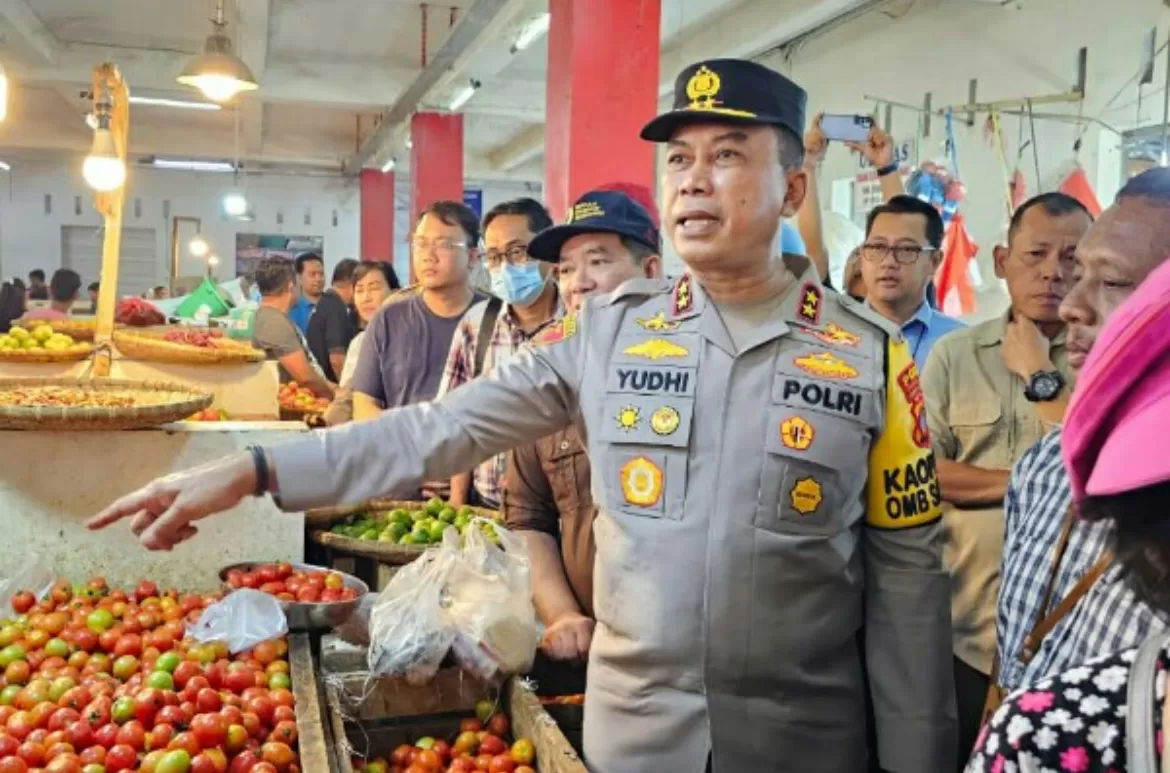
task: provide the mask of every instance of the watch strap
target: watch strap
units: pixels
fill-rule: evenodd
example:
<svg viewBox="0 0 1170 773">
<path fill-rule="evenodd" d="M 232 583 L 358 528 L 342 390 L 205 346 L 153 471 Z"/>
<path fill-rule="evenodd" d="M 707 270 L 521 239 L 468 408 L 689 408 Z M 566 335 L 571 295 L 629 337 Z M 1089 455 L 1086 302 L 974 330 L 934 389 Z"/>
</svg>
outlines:
<svg viewBox="0 0 1170 773">
<path fill-rule="evenodd" d="M 884 177 L 897 172 L 899 168 L 899 164 L 895 161 L 886 166 L 884 166 L 876 170 L 876 174 L 880 177 Z"/>
<path fill-rule="evenodd" d="M 250 453 L 255 467 L 256 479 L 256 484 L 253 492 L 253 496 L 260 497 L 268 493 L 270 484 L 268 462 L 266 455 L 262 447 L 258 445 L 254 445 L 247 447 Z"/>
</svg>

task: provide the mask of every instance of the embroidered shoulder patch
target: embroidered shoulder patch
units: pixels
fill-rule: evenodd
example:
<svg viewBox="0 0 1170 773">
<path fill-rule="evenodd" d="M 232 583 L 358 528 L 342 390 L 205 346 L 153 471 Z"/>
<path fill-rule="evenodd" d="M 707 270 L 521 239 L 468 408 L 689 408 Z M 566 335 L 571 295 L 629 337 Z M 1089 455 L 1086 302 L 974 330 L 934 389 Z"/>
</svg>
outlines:
<svg viewBox="0 0 1170 773">
<path fill-rule="evenodd" d="M 546 345 L 566 340 L 576 334 L 578 327 L 577 315 L 569 313 L 555 322 L 540 333 L 533 340 L 534 345 Z"/>
</svg>

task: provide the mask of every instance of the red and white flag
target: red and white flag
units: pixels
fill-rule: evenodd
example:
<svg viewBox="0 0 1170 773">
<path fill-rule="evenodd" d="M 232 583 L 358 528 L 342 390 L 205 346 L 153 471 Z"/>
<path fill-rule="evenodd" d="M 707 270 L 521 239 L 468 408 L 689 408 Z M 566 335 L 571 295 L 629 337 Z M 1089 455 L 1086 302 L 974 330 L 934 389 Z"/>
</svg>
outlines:
<svg viewBox="0 0 1170 773">
<path fill-rule="evenodd" d="M 1095 219 L 1101 214 L 1102 208 L 1083 169 L 1078 165 L 1060 184 L 1059 191 L 1073 197 L 1082 203 Z"/>
<path fill-rule="evenodd" d="M 944 239 L 943 258 L 935 277 L 935 282 L 938 301 L 941 310 L 949 316 L 958 317 L 972 313 L 975 309 L 975 295 L 971 275 L 970 266 L 979 249 L 966 231 L 961 214 L 955 213 L 947 228 Z"/>
</svg>

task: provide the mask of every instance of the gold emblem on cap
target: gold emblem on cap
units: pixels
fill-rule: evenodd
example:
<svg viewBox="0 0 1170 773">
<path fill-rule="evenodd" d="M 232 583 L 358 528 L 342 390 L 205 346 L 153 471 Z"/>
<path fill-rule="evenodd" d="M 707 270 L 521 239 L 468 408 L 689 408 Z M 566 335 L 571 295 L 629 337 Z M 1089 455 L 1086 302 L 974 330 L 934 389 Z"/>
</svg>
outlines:
<svg viewBox="0 0 1170 773">
<path fill-rule="evenodd" d="M 711 110 L 717 105 L 714 98 L 721 88 L 721 80 L 719 75 L 705 65 L 701 65 L 695 72 L 689 80 L 686 87 L 687 95 L 691 100 L 690 109 Z"/>
</svg>

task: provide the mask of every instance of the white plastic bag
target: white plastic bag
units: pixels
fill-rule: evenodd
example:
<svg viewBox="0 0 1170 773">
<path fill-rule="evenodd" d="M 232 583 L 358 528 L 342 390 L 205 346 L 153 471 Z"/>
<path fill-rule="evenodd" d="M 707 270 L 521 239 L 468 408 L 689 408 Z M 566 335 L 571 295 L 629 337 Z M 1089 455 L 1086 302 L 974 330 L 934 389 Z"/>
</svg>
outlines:
<svg viewBox="0 0 1170 773">
<path fill-rule="evenodd" d="M 531 665 L 540 636 L 532 602 L 529 562 L 524 542 L 489 520 L 477 518 L 459 535 L 455 529 L 447 529 L 441 545 L 397 572 L 375 602 L 370 617 L 370 646 L 368 662 L 371 673 L 404 677 L 412 684 L 423 684 L 432 679 L 449 650 L 464 670 L 487 681 L 528 669 Z M 500 548 L 480 529 L 489 524 L 500 539 Z"/>
<path fill-rule="evenodd" d="M 196 622 L 187 626 L 187 633 L 201 643 L 216 641 L 225 642 L 232 654 L 250 649 L 261 642 L 282 636 L 288 632 L 287 619 L 277 599 L 270 595 L 256 590 L 244 588 L 234 591 L 221 600 L 207 607 Z"/>
<path fill-rule="evenodd" d="M 32 553 L 25 556 L 23 561 L 16 571 L 7 578 L 0 579 L 0 619 L 14 614 L 11 604 L 13 598 L 18 593 L 26 590 L 32 592 L 39 601 L 49 592 L 56 579 L 54 574 L 45 564 L 40 555 Z"/>
<path fill-rule="evenodd" d="M 398 570 L 380 594 L 370 613 L 368 663 L 370 674 L 401 676 L 411 685 L 425 685 L 434 677 L 451 644 L 454 634 L 443 622 L 440 611 L 441 595 L 454 555 L 449 551 L 441 549 L 426 552 L 418 559 Z"/>
</svg>

